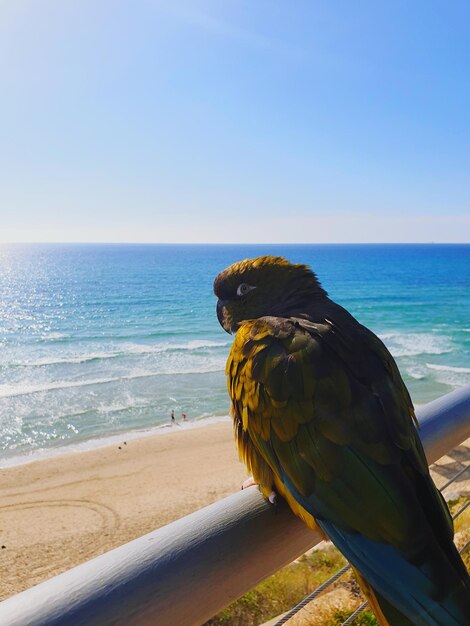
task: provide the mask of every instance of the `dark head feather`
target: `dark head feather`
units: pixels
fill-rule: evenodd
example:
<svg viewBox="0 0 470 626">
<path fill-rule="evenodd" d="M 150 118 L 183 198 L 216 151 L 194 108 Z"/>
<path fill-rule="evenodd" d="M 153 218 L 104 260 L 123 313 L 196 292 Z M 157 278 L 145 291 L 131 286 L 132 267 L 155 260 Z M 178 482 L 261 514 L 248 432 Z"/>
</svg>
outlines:
<svg viewBox="0 0 470 626">
<path fill-rule="evenodd" d="M 327 294 L 320 284 L 315 274 L 308 266 L 301 264 L 292 264 L 283 257 L 271 256 L 264 256 L 253 259 L 246 259 L 230 266 L 218 275 L 214 282 L 214 293 L 219 299 L 217 311 L 220 323 L 229 332 L 234 332 L 243 321 L 269 315 L 285 317 L 301 313 L 303 308 L 315 298 L 324 298 Z"/>
</svg>

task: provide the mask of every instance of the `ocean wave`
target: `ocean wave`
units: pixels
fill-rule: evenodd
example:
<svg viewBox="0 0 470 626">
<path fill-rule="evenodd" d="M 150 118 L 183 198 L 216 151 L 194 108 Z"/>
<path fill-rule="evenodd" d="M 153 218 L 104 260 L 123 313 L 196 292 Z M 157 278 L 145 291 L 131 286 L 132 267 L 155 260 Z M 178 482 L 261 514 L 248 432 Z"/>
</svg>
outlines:
<svg viewBox="0 0 470 626">
<path fill-rule="evenodd" d="M 447 372 L 458 373 L 470 374 L 470 368 L 466 367 L 456 367 L 452 366 L 440 365 L 426 363 L 426 366 L 431 369 L 439 371 Z"/>
<path fill-rule="evenodd" d="M 52 332 L 50 333 L 44 334 L 38 339 L 42 342 L 62 342 L 66 341 L 70 339 L 70 335 L 65 333 L 56 332 Z"/>
<path fill-rule="evenodd" d="M 52 420 L 54 424 L 58 422 L 64 422 L 89 415 L 107 415 L 113 413 L 119 413 L 142 409 L 155 409 L 154 405 L 149 403 L 132 403 L 127 404 L 120 403 L 120 404 L 99 405 L 95 407 L 85 409 L 61 414 L 54 414 Z"/>
<path fill-rule="evenodd" d="M 447 337 L 440 335 L 428 333 L 411 333 L 407 334 L 391 333 L 385 333 L 379 335 L 382 340 L 387 346 L 393 356 L 398 357 L 416 356 L 428 354 L 443 354 L 452 352 L 453 348 L 452 341 Z"/>
<path fill-rule="evenodd" d="M 470 382 L 470 368 L 466 367 L 461 367 L 446 365 L 426 363 L 428 369 L 434 372 L 433 374 L 438 382 L 456 388 L 466 385 Z"/>
<path fill-rule="evenodd" d="M 423 368 L 418 365 L 418 366 L 407 367 L 405 370 L 406 374 L 410 377 L 416 380 L 421 380 L 426 379 L 427 375 Z"/>
<path fill-rule="evenodd" d="M 39 367 L 52 365 L 73 364 L 79 364 L 104 359 L 113 358 L 121 355 L 118 353 L 106 353 L 93 353 L 52 358 L 50 357 L 46 357 L 34 360 L 23 361 L 14 363 L 12 365 L 16 366 Z"/>
<path fill-rule="evenodd" d="M 164 344 L 153 346 L 134 344 L 129 344 L 122 349 L 106 352 L 103 351 L 69 355 L 61 357 L 45 357 L 37 359 L 14 362 L 9 365 L 15 366 L 38 367 L 67 364 L 78 364 L 95 361 L 133 356 L 179 352 L 204 350 L 229 346 L 231 342 L 224 341 L 198 340 L 193 340 L 182 344 Z"/>
<path fill-rule="evenodd" d="M 47 392 L 64 389 L 108 384 L 121 381 L 148 378 L 152 378 L 162 376 L 170 376 L 211 373 L 223 371 L 223 365 L 215 365 L 209 365 L 183 369 L 180 368 L 176 371 L 144 372 L 120 376 L 79 381 L 62 381 L 45 383 L 37 385 L 11 384 L 6 384 L 0 385 L 0 398 L 5 398 L 28 395 Z"/>
</svg>

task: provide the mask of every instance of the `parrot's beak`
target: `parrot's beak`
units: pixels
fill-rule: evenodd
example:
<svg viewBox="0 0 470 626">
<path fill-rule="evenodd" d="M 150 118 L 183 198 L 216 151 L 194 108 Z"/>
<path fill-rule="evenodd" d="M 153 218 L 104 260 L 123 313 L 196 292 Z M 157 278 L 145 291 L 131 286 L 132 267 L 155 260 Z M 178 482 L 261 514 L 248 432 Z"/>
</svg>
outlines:
<svg viewBox="0 0 470 626">
<path fill-rule="evenodd" d="M 224 300 L 218 299 L 216 307 L 217 313 L 217 317 L 221 326 L 222 326 L 227 333 L 232 334 L 232 327 L 230 317 L 226 308 Z"/>
</svg>

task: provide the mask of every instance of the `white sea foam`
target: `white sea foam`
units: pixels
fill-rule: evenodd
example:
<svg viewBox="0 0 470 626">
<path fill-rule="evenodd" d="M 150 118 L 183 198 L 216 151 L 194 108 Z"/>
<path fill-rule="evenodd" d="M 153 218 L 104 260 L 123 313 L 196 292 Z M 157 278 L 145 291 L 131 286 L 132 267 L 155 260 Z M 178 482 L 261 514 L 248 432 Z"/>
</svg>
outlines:
<svg viewBox="0 0 470 626">
<path fill-rule="evenodd" d="M 139 354 L 156 353 L 182 351 L 191 351 L 223 347 L 231 345 L 231 341 L 219 341 L 207 340 L 191 340 L 185 343 L 166 343 L 154 345 L 142 344 L 124 344 L 122 351 L 118 353 L 121 355 L 130 354 Z"/>
<path fill-rule="evenodd" d="M 438 364 L 426 363 L 426 367 L 430 370 L 435 372 L 434 376 L 438 382 L 454 387 L 460 387 L 470 383 L 470 368 L 466 367 L 460 367 Z"/>
<path fill-rule="evenodd" d="M 21 366 L 37 367 L 67 364 L 79 364 L 97 360 L 114 359 L 122 357 L 179 352 L 192 352 L 200 350 L 207 350 L 229 346 L 231 342 L 224 341 L 198 340 L 192 340 L 188 342 L 179 344 L 170 343 L 155 345 L 125 344 L 117 350 L 72 354 L 59 357 L 51 356 L 13 362 L 12 365 Z"/>
<path fill-rule="evenodd" d="M 426 369 L 419 365 L 415 365 L 417 366 L 411 366 L 406 368 L 405 370 L 407 375 L 416 380 L 421 380 L 426 378 L 427 374 L 425 370 Z"/>
<path fill-rule="evenodd" d="M 44 334 L 41 336 L 41 340 L 46 341 L 56 341 L 65 339 L 69 338 L 69 335 L 65 333 L 56 332 L 52 332 L 50 333 Z"/>
<path fill-rule="evenodd" d="M 113 353 L 99 352 L 84 354 L 79 354 L 61 357 L 45 357 L 37 359 L 22 361 L 14 363 L 14 365 L 37 367 L 66 364 L 80 364 L 96 360 L 113 358 L 121 355 L 117 352 Z"/>
<path fill-rule="evenodd" d="M 431 369 L 440 371 L 449 372 L 461 373 L 470 374 L 470 368 L 464 367 L 456 367 L 452 366 L 440 365 L 426 363 L 426 366 Z"/>
<path fill-rule="evenodd" d="M 199 366 L 189 366 L 185 368 L 170 369 L 158 371 L 144 371 L 127 375 L 78 381 L 64 381 L 52 382 L 35 385 L 30 385 L 22 383 L 0 385 L 0 398 L 5 398 L 17 396 L 21 396 L 70 388 L 109 384 L 115 382 L 145 378 L 151 378 L 169 375 L 180 375 L 210 373 L 223 371 L 224 363 L 210 363 Z"/>
<path fill-rule="evenodd" d="M 429 333 L 409 333 L 405 334 L 395 333 L 386 333 L 379 336 L 384 342 L 394 357 L 417 356 L 425 354 L 442 354 L 451 352 L 453 348 L 452 341 L 447 337 L 440 335 Z"/>
</svg>

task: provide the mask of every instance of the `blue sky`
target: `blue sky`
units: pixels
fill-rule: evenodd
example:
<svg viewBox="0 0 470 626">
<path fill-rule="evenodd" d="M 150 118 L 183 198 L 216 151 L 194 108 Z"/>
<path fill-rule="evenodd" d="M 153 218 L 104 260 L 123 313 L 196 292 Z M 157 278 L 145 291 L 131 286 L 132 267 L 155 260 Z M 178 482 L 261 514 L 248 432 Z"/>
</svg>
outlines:
<svg viewBox="0 0 470 626">
<path fill-rule="evenodd" d="M 0 241 L 219 242 L 468 242 L 470 238 L 470 3 L 463 1 L 262 1 L 55 0 L 5 0 L 0 6 Z"/>
</svg>

